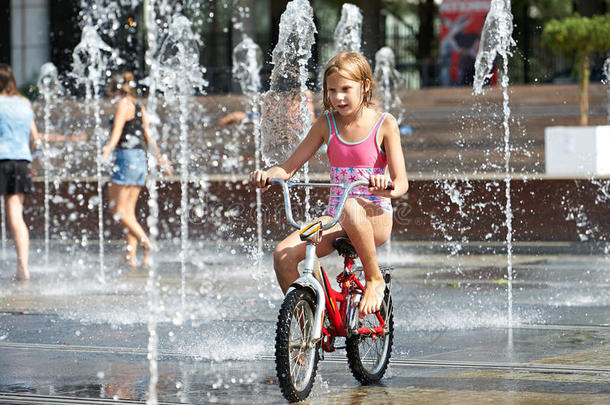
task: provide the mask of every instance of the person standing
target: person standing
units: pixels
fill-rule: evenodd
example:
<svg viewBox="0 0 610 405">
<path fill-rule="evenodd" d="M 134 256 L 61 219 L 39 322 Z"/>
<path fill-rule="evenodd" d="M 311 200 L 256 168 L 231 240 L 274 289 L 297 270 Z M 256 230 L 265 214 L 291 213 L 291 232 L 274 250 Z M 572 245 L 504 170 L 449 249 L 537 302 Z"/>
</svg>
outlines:
<svg viewBox="0 0 610 405">
<path fill-rule="evenodd" d="M 30 276 L 28 265 L 29 259 L 29 231 L 23 216 L 23 207 L 26 194 L 30 194 L 34 191 L 32 181 L 30 166 L 32 159 L 32 147 L 36 144 L 40 144 L 40 137 L 34 119 L 34 114 L 30 102 L 18 92 L 12 68 L 6 64 L 0 64 L 0 195 L 4 196 L 8 223 L 14 241 L 17 257 L 16 280 L 29 280 Z"/>
<path fill-rule="evenodd" d="M 138 220 L 135 213 L 137 201 L 142 188 L 145 184 L 148 168 L 146 151 L 150 145 L 155 153 L 159 166 L 166 175 L 171 174 L 171 163 L 162 157 L 155 142 L 150 135 L 148 121 L 145 108 L 135 101 L 135 80 L 132 73 L 128 72 L 113 76 L 108 91 L 111 97 L 116 100 L 117 106 L 112 125 L 112 130 L 109 141 L 102 149 L 102 160 L 106 160 L 114 151 L 114 161 L 108 189 L 110 204 L 114 218 L 119 221 L 125 229 L 126 247 L 125 264 L 130 267 L 137 267 L 136 252 L 138 245 L 143 246 L 144 256 L 141 264 L 146 267 L 149 263 L 149 255 L 152 247 L 148 237 Z"/>
</svg>

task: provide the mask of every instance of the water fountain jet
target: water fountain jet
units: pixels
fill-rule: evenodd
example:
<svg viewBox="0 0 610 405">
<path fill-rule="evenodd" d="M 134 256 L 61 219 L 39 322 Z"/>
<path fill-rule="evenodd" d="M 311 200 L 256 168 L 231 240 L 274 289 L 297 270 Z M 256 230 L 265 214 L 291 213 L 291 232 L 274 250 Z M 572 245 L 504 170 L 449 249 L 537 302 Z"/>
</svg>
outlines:
<svg viewBox="0 0 610 405">
<path fill-rule="evenodd" d="M 505 195 L 506 201 L 504 213 L 507 232 L 505 240 L 507 249 L 507 275 L 508 327 L 513 328 L 513 307 L 512 284 L 513 279 L 512 260 L 512 222 L 513 216 L 511 204 L 510 134 L 509 124 L 510 114 L 508 90 L 509 79 L 508 74 L 508 59 L 511 54 L 510 48 L 515 45 L 512 35 L 513 26 L 510 0 L 492 0 L 485 22 L 481 36 L 481 41 L 475 64 L 475 72 L 473 88 L 475 94 L 481 94 L 485 83 L 493 74 L 494 64 L 497 56 L 501 56 L 503 61 L 501 83 L 503 94 L 503 120 L 504 142 Z"/>
<path fill-rule="evenodd" d="M 53 100 L 63 93 L 58 77 L 57 67 L 51 63 L 46 63 L 41 66 L 38 82 L 38 88 L 44 100 L 43 114 L 44 132 L 48 135 L 44 137 L 43 146 L 44 193 L 44 262 L 47 267 L 49 263 L 49 249 L 50 227 L 50 211 L 49 202 L 50 198 L 49 181 L 51 166 L 49 144 L 49 135 L 53 129 L 51 122 L 51 115 Z"/>
</svg>

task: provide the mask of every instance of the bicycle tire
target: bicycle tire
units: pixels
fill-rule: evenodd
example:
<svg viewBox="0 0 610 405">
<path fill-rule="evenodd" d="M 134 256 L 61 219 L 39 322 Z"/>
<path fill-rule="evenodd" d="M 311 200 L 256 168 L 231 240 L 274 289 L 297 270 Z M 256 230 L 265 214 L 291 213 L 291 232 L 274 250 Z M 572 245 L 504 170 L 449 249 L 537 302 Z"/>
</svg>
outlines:
<svg viewBox="0 0 610 405">
<path fill-rule="evenodd" d="M 391 297 L 388 289 L 386 288 L 385 293 L 380 312 L 385 321 L 386 327 L 386 331 L 382 338 L 373 339 L 371 335 L 361 335 L 355 334 L 346 338 L 346 352 L 350 369 L 354 378 L 364 385 L 379 383 L 386 371 L 390 360 L 392 350 L 394 326 L 393 321 L 393 315 Z M 363 318 L 359 318 L 359 327 L 374 327 L 378 326 L 379 322 L 375 314 L 368 314 Z"/>
<path fill-rule="evenodd" d="M 276 330 L 276 337 L 275 356 L 277 377 L 282 394 L 289 402 L 296 402 L 304 400 L 309 395 L 315 379 L 319 357 L 319 341 L 313 347 L 309 344 L 313 328 L 314 315 L 316 306 L 313 293 L 308 288 L 297 288 L 289 293 L 285 298 L 279 312 Z"/>
</svg>

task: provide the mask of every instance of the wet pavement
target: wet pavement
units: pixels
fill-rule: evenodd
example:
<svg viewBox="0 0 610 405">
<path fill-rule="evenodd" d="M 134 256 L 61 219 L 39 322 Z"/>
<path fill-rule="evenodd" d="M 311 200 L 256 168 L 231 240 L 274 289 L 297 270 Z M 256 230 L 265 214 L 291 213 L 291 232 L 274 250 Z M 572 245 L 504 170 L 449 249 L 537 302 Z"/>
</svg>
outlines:
<svg viewBox="0 0 610 405">
<path fill-rule="evenodd" d="M 203 403 L 264 404 L 285 403 L 276 381 L 273 354 L 276 317 L 282 297 L 274 282 L 268 251 L 259 266 L 239 244 L 192 242 L 182 261 L 177 244 L 165 243 L 155 255 L 154 269 L 159 278 L 151 289 L 148 271 L 119 268 L 120 243 L 108 243 L 102 271 L 94 244 L 77 247 L 53 241 L 47 265 L 41 241 L 34 241 L 30 283 L 10 282 L 15 263 L 12 246 L 5 246 L 0 274 L 0 404 L 86 403 L 139 403 L 156 393 L 159 403 Z M 394 243 L 380 250 L 381 261 L 394 266 L 393 296 L 395 301 L 395 340 L 389 369 L 381 385 L 363 387 L 351 376 L 343 350 L 328 355 L 320 363 L 317 379 L 308 404 L 482 403 L 555 404 L 610 404 L 610 262 L 602 248 L 581 244 L 522 243 L 514 245 L 512 295 L 513 328 L 508 328 L 507 259 L 502 245 L 464 245 L 458 254 L 451 255 L 452 247 L 429 243 Z M 323 261 L 331 279 L 338 271 L 340 261 L 335 254 Z M 147 358 L 157 350 L 158 383 L 151 385 L 151 363 Z M 151 330 L 159 343 L 150 342 Z"/>
</svg>

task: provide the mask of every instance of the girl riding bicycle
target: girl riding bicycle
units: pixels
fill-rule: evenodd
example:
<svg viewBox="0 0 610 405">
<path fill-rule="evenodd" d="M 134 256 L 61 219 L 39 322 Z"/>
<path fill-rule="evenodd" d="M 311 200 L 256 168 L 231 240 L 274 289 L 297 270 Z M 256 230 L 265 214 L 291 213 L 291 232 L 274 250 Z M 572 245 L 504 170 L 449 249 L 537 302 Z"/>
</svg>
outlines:
<svg viewBox="0 0 610 405">
<path fill-rule="evenodd" d="M 338 225 L 324 233 L 315 251 L 318 257 L 326 256 L 334 250 L 332 242 L 339 237 L 349 237 L 362 262 L 367 286 L 359 305 L 360 313 L 364 315 L 378 311 L 384 296 L 385 284 L 377 262 L 376 247 L 386 242 L 390 235 L 392 227 L 392 210 L 390 199 L 402 196 L 409 189 L 398 126 L 394 117 L 386 113 L 380 113 L 371 107 L 372 89 L 374 85 L 371 67 L 363 55 L 353 52 L 339 53 L 328 62 L 323 77 L 323 94 L 325 115 L 316 121 L 307 135 L 285 162 L 265 170 L 258 170 L 250 173 L 250 183 L 258 188 L 268 189 L 267 179 L 272 178 L 290 179 L 316 152 L 324 142 L 327 146 L 327 154 L 330 162 L 332 183 L 349 183 L 360 179 L 369 180 L 370 187 L 362 186 L 354 189 L 347 200 Z M 284 293 L 299 276 L 298 263 L 305 258 L 305 243 L 299 238 L 299 231 L 295 231 L 277 245 L 274 254 L 274 267 L 278 281 Z M 331 188 L 329 204 L 321 220 L 327 221 L 333 216 L 342 190 L 338 188 Z M 391 179 L 393 190 L 385 190 Z"/>
</svg>

